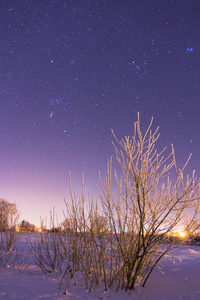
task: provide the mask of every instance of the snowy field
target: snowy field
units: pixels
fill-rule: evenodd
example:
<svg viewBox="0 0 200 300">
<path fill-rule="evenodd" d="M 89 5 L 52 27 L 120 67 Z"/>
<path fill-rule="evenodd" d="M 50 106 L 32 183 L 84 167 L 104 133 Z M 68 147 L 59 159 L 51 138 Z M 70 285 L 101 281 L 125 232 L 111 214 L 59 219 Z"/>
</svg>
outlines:
<svg viewBox="0 0 200 300">
<path fill-rule="evenodd" d="M 75 286 L 71 280 L 66 295 L 63 294 L 63 289 L 59 290 L 58 280 L 50 277 L 42 273 L 41 269 L 32 262 L 24 260 L 24 262 L 21 266 L 12 267 L 8 265 L 6 268 L 0 268 L 0 299 L 18 299 L 22 300 L 41 299 L 55 299 L 76 300 L 80 299 L 85 300 L 100 299 L 119 300 L 123 299 L 160 300 L 173 300 L 177 299 L 186 300 L 200 300 L 200 247 L 196 246 L 182 246 L 172 254 L 174 255 L 167 258 L 169 259 L 162 261 L 162 271 L 154 270 L 145 288 L 137 288 L 130 293 L 123 291 L 116 292 L 114 288 L 104 293 L 104 287 L 99 286 L 98 288 L 90 293 L 86 290 Z"/>
</svg>

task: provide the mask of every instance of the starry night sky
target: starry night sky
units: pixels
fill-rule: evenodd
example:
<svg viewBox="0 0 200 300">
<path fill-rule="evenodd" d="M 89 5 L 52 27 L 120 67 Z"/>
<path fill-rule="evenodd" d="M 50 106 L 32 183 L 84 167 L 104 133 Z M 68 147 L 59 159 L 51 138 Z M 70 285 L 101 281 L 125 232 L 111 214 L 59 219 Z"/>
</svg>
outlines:
<svg viewBox="0 0 200 300">
<path fill-rule="evenodd" d="M 47 216 L 54 205 L 62 220 L 63 197 L 68 198 L 68 171 L 72 172 L 73 190 L 80 195 L 82 171 L 85 175 L 85 183 L 91 193 L 97 194 L 96 187 L 99 183 L 98 174 L 99 169 L 105 176 L 107 160 L 114 154 L 112 143 L 112 128 L 118 138 L 133 134 L 133 124 L 137 119 L 137 112 L 140 112 L 142 129 L 146 129 L 152 115 L 154 119 L 153 129 L 160 125 L 160 137 L 157 144 L 160 149 L 173 143 L 180 166 L 187 158 L 189 154 L 194 153 L 186 172 L 190 173 L 196 168 L 196 175 L 200 178 L 200 0 L 140 0 L 101 0 L 97 1 L 73 0 L 2 0 L 0 6 L 0 164 L 0 197 L 16 203 L 23 213 L 21 217 L 38 226 L 41 217 Z"/>
</svg>

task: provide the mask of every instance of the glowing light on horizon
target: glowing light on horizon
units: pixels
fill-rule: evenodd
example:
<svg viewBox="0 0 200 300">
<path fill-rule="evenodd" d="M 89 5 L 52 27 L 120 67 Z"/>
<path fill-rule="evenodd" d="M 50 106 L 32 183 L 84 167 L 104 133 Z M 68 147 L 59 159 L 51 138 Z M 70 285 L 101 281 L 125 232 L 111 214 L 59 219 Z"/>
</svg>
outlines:
<svg viewBox="0 0 200 300">
<path fill-rule="evenodd" d="M 184 238 L 188 235 L 187 234 L 185 231 L 181 231 L 177 233 L 178 236 L 182 238 Z"/>
</svg>

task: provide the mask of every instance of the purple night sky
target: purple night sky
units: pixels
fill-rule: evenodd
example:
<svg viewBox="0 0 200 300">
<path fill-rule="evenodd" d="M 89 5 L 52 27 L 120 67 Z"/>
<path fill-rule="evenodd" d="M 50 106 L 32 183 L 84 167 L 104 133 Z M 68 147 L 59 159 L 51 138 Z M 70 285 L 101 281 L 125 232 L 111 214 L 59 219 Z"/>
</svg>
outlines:
<svg viewBox="0 0 200 300">
<path fill-rule="evenodd" d="M 155 128 L 160 125 L 160 137 L 157 144 L 160 149 L 173 143 L 180 167 L 192 151 L 193 155 L 187 170 L 189 174 L 196 168 L 196 175 L 200 178 L 200 19 L 200 1 L 196 0 L 138 0 L 93 0 L 89 1 L 81 0 L 2 0 L 0 6 L 0 163 L 0 197 L 16 203 L 23 213 L 21 217 L 38 226 L 40 221 L 40 216 L 45 217 L 49 215 L 49 211 L 55 206 L 61 221 L 63 217 L 62 211 L 65 207 L 63 198 L 68 199 L 68 172 L 72 172 L 73 191 L 80 195 L 82 171 L 85 173 L 85 183 L 90 193 L 97 194 L 96 186 L 99 182 L 98 175 L 99 169 L 105 175 L 107 160 L 113 153 L 111 128 L 118 138 L 133 134 L 133 125 L 139 110 L 142 128 L 146 129 L 153 115 Z"/>
</svg>

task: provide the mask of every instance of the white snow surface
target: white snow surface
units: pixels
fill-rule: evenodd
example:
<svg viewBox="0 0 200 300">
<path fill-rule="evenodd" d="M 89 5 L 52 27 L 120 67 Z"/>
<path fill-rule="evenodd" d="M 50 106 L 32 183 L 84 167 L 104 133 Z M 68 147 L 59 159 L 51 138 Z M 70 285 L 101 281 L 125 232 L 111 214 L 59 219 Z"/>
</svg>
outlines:
<svg viewBox="0 0 200 300">
<path fill-rule="evenodd" d="M 200 247 L 196 246 L 180 246 L 172 255 L 168 255 L 166 259 L 162 263 L 161 270 L 159 271 L 155 269 L 152 273 L 145 287 L 139 289 L 138 287 L 130 293 L 123 290 L 116 292 L 114 288 L 105 292 L 103 285 L 96 288 L 97 289 L 89 293 L 87 290 L 75 286 L 71 280 L 68 290 L 64 296 L 63 290 L 59 290 L 57 279 L 53 279 L 44 274 L 35 264 L 24 264 L 17 268 L 7 266 L 6 268 L 0 268 L 0 300 L 8 299 L 33 300 L 40 299 L 73 300 L 91 300 L 95 299 L 122 300 L 129 300 L 133 299 L 144 300 L 200 300 Z"/>
</svg>

